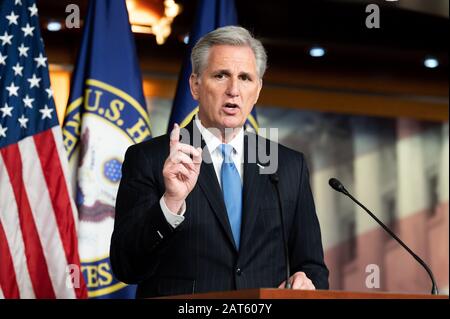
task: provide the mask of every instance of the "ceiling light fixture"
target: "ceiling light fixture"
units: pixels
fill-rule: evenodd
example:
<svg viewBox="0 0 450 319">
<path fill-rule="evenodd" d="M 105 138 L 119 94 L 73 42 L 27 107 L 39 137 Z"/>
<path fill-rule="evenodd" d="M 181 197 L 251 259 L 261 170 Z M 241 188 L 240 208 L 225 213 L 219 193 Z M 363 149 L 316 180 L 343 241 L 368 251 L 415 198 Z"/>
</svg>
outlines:
<svg viewBox="0 0 450 319">
<path fill-rule="evenodd" d="M 317 46 L 313 46 L 309 51 L 310 56 L 315 57 L 320 57 L 324 56 L 326 52 L 324 48 Z"/>
<path fill-rule="evenodd" d="M 126 0 L 126 3 L 129 14 L 129 18 L 133 33 L 139 33 L 154 34 L 156 37 L 156 42 L 160 45 L 164 43 L 171 32 L 171 25 L 174 19 L 181 11 L 180 5 L 176 4 L 174 0 L 164 0 L 149 2 L 138 0 Z"/>
<path fill-rule="evenodd" d="M 423 63 L 426 68 L 437 68 L 439 66 L 439 62 L 436 58 L 432 57 L 428 57 L 426 58 L 425 58 Z"/>
<path fill-rule="evenodd" d="M 56 32 L 61 30 L 62 26 L 60 22 L 56 21 L 49 21 L 47 24 L 47 30 L 52 32 Z"/>
</svg>

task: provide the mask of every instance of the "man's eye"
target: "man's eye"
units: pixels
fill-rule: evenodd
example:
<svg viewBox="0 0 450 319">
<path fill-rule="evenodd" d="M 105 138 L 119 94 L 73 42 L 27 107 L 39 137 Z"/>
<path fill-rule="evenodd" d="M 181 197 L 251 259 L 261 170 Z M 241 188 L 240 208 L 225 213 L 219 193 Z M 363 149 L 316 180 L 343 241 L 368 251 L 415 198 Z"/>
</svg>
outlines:
<svg viewBox="0 0 450 319">
<path fill-rule="evenodd" d="M 216 74 L 215 77 L 217 79 L 223 79 L 225 77 L 224 74 Z"/>
<path fill-rule="evenodd" d="M 246 81 L 251 81 L 251 78 L 250 77 L 246 75 L 242 75 L 241 77 L 240 75 L 241 80 Z"/>
</svg>

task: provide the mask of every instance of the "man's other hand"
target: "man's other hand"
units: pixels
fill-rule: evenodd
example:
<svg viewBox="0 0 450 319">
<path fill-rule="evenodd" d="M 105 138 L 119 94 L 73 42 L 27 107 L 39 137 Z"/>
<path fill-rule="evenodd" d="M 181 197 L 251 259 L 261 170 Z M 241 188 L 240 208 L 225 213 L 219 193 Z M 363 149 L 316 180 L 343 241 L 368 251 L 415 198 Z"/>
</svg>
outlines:
<svg viewBox="0 0 450 319">
<path fill-rule="evenodd" d="M 292 286 L 292 289 L 311 290 L 315 290 L 315 287 L 311 280 L 308 278 L 304 272 L 296 272 L 295 274 L 291 276 L 289 280 Z M 284 288 L 285 286 L 285 282 L 287 281 L 283 281 L 279 286 L 278 288 Z"/>
</svg>

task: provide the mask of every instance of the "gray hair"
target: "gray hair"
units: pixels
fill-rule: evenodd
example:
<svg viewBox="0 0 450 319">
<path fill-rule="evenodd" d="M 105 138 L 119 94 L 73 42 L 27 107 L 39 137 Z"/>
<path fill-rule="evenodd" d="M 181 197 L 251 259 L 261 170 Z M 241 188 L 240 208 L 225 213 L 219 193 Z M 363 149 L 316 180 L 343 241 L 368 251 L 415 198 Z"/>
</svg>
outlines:
<svg viewBox="0 0 450 319">
<path fill-rule="evenodd" d="M 191 57 L 192 71 L 195 74 L 199 74 L 202 72 L 206 65 L 209 54 L 210 48 L 217 45 L 247 46 L 251 48 L 255 56 L 258 76 L 262 79 L 267 66 L 267 54 L 261 42 L 252 36 L 250 32 L 244 28 L 236 26 L 226 26 L 217 29 L 207 34 L 201 38 L 199 40 L 192 49 Z"/>
</svg>

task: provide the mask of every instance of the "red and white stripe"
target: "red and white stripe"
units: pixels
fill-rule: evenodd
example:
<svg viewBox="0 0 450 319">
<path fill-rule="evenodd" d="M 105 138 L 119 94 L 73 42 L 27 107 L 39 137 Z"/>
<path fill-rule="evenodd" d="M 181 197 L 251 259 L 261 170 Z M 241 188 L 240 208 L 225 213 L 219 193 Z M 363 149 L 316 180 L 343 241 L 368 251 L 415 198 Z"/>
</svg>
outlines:
<svg viewBox="0 0 450 319">
<path fill-rule="evenodd" d="M 70 196 L 66 177 L 64 173 L 66 165 L 64 152 L 62 142 L 56 142 L 62 139 L 60 128 L 56 127 L 52 129 L 24 139 L 17 144 L 10 145 L 0 150 L 0 258 L 0 289 L 4 298 L 86 298 L 86 289 L 81 277 L 81 286 L 78 290 L 67 285 L 67 265 L 72 264 L 80 265 L 76 231 L 76 212 L 74 204 Z"/>
</svg>

